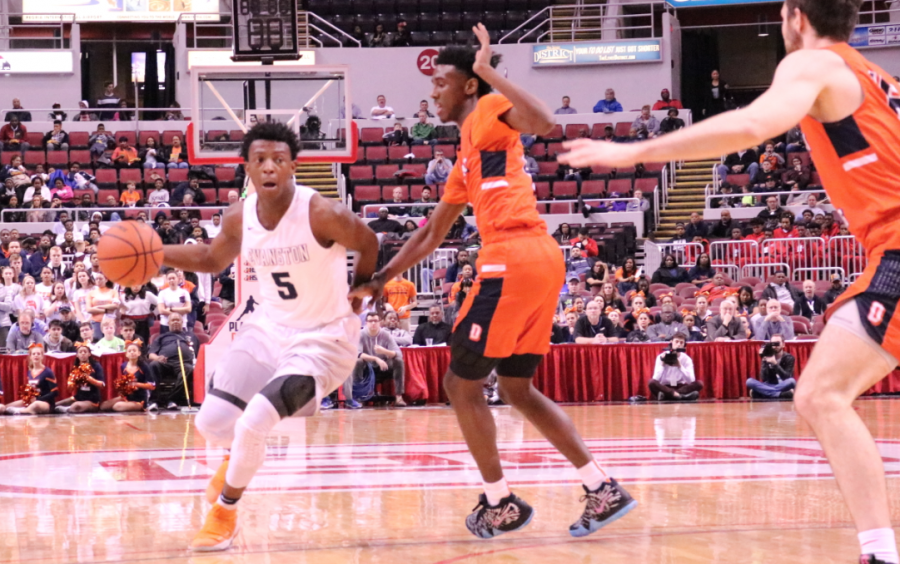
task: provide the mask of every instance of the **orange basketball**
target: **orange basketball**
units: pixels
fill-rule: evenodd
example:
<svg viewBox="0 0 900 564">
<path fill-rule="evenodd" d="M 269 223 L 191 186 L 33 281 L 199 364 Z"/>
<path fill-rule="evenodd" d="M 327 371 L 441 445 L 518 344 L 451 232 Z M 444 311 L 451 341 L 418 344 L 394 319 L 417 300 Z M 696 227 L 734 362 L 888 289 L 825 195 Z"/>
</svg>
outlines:
<svg viewBox="0 0 900 564">
<path fill-rule="evenodd" d="M 97 246 L 97 253 L 101 271 L 110 280 L 123 286 L 143 285 L 158 273 L 163 261 L 163 244 L 158 234 L 149 225 L 135 221 L 123 221 L 117 223 L 102 235 Z"/>
</svg>

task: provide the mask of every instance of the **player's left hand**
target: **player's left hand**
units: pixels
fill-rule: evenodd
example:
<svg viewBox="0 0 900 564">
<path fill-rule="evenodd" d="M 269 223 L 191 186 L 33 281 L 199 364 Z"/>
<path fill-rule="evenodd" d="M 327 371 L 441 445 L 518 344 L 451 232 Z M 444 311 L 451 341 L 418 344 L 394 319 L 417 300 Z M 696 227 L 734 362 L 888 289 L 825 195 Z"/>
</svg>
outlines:
<svg viewBox="0 0 900 564">
<path fill-rule="evenodd" d="M 577 168 L 581 168 L 591 166 L 630 167 L 641 161 L 635 149 L 633 144 L 620 144 L 602 141 L 595 141 L 587 139 L 579 139 L 564 143 L 563 146 L 568 152 L 558 154 L 558 162 Z"/>
<path fill-rule="evenodd" d="M 473 68 L 473 72 L 480 75 L 484 71 L 488 69 L 494 69 L 491 65 L 492 51 L 490 47 L 490 37 L 486 27 L 481 23 L 478 24 L 472 28 L 474 33 L 478 40 L 481 46 L 476 55 L 476 59 Z"/>
</svg>

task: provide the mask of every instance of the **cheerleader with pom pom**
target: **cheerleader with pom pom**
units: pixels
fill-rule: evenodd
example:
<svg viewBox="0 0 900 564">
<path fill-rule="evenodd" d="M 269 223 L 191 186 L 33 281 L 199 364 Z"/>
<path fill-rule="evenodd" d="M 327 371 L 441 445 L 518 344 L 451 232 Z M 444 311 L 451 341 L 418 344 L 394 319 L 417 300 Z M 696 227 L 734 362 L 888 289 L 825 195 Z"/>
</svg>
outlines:
<svg viewBox="0 0 900 564">
<path fill-rule="evenodd" d="M 103 368 L 91 355 L 90 343 L 79 342 L 75 343 L 76 351 L 76 360 L 73 369 L 69 374 L 68 385 L 69 389 L 75 391 L 74 396 L 61 401 L 54 411 L 58 413 L 91 413 L 99 411 L 101 400 L 100 388 L 105 387 L 105 378 Z"/>
<path fill-rule="evenodd" d="M 19 395 L 22 399 L 16 401 L 7 406 L 7 413 L 15 415 L 24 414 L 34 415 L 52 413 L 58 392 L 56 379 L 52 371 L 44 365 L 44 350 L 42 344 L 34 343 L 28 347 L 29 355 L 27 373 L 27 384 L 23 385 Z"/>
<path fill-rule="evenodd" d="M 101 411 L 108 412 L 130 412 L 143 411 L 147 405 L 149 392 L 155 389 L 155 385 L 152 381 L 150 371 L 142 358 L 142 343 L 140 339 L 126 341 L 125 346 L 126 362 L 123 362 L 120 368 L 120 373 L 115 383 L 115 389 L 118 395 L 102 404 Z"/>
</svg>

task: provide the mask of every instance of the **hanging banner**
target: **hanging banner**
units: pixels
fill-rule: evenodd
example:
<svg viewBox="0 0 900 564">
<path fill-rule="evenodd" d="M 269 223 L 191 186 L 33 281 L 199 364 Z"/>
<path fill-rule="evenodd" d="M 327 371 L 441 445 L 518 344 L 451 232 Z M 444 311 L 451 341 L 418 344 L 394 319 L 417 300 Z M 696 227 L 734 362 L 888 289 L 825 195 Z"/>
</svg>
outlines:
<svg viewBox="0 0 900 564">
<path fill-rule="evenodd" d="M 533 44 L 533 67 L 566 66 L 600 64 L 614 64 L 644 62 L 662 62 L 661 41 L 657 39 L 605 42 L 587 42 L 544 44 Z"/>
<path fill-rule="evenodd" d="M 74 14 L 79 22 L 95 21 L 175 21 L 183 13 L 202 13 L 219 15 L 219 0 L 22 0 L 23 22 L 41 21 L 39 14 Z"/>
<path fill-rule="evenodd" d="M 862 48 L 892 46 L 900 46 L 900 25 L 896 24 L 881 24 L 883 25 L 863 26 L 856 27 L 849 41 L 850 46 L 858 49 Z"/>
</svg>

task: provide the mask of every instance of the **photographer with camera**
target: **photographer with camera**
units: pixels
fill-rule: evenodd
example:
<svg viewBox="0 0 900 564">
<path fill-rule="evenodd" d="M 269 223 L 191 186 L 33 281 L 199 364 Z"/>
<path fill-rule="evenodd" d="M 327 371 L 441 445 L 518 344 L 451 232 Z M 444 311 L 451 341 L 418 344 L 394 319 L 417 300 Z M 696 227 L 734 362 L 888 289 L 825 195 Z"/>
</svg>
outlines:
<svg viewBox="0 0 900 564">
<path fill-rule="evenodd" d="M 795 358 L 791 354 L 784 352 L 784 337 L 780 334 L 774 334 L 769 342 L 763 348 L 760 354 L 762 361 L 762 366 L 759 380 L 752 378 L 747 379 L 747 386 L 751 399 L 766 398 L 776 398 L 789 399 L 793 398 L 796 381 L 794 377 Z"/>
<path fill-rule="evenodd" d="M 660 401 L 692 401 L 699 398 L 699 393 L 703 388 L 703 384 L 696 380 L 692 360 L 686 353 L 685 347 L 687 336 L 680 331 L 673 336 L 670 347 L 657 357 L 653 376 L 648 385 L 652 397 L 656 397 Z"/>
</svg>

